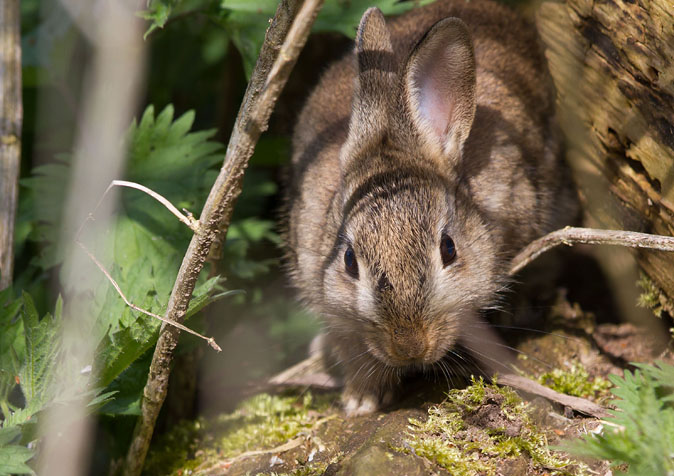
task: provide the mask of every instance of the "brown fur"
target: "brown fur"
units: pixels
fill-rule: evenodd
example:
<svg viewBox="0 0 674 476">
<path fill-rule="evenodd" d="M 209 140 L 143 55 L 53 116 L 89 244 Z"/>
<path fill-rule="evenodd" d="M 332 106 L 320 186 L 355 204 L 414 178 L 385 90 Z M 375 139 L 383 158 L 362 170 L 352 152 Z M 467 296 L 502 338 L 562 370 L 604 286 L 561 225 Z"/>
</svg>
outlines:
<svg viewBox="0 0 674 476">
<path fill-rule="evenodd" d="M 467 317 L 492 304 L 507 282 L 508 259 L 533 239 L 573 220 L 576 204 L 553 117 L 553 93 L 535 30 L 507 8 L 486 0 L 440 1 L 385 22 L 378 10 L 369 9 L 361 21 L 354 52 L 328 69 L 301 113 L 294 134 L 287 242 L 292 280 L 306 303 L 325 318 L 324 350 L 342 369 L 345 381 L 344 399 L 350 414 L 375 410 L 393 389 L 404 369 L 434 365 L 460 338 Z M 456 259 L 445 267 L 439 254 L 442 233 L 451 237 L 456 247 Z M 357 279 L 345 271 L 344 253 L 351 245 L 359 265 Z"/>
</svg>

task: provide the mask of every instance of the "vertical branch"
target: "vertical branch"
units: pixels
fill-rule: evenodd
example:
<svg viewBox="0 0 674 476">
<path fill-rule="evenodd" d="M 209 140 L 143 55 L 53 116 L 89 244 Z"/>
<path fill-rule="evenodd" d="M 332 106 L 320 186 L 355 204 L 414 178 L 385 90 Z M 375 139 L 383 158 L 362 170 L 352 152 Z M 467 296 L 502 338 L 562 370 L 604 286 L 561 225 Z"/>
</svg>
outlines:
<svg viewBox="0 0 674 476">
<path fill-rule="evenodd" d="M 182 323 L 198 277 L 203 267 L 211 247 L 217 238 L 226 234 L 234 204 L 241 191 L 243 174 L 256 143 L 262 132 L 266 130 L 271 112 L 305 43 L 323 0 L 281 0 L 267 33 L 234 127 L 223 165 L 201 213 L 199 230 L 195 233 L 185 255 L 170 297 L 166 313 L 168 319 Z M 175 327 L 164 325 L 155 348 L 148 378 L 144 391 L 141 412 L 126 459 L 125 474 L 129 476 L 140 475 L 156 421 L 166 395 L 173 351 L 177 343 L 179 332 Z"/>
<path fill-rule="evenodd" d="M 18 182 L 20 166 L 21 140 L 20 142 L 23 113 L 21 87 L 20 0 L 3 0 L 0 4 L 0 291 L 12 283 L 13 265 L 13 245 L 14 225 L 18 195 Z"/>
</svg>

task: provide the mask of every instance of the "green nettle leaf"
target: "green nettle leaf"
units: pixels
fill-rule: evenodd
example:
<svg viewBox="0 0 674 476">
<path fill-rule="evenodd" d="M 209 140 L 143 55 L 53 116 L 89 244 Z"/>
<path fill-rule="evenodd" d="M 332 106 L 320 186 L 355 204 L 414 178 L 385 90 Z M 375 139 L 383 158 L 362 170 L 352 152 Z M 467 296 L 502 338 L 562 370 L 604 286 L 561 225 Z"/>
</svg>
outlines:
<svg viewBox="0 0 674 476">
<path fill-rule="evenodd" d="M 608 377 L 616 387 L 611 390 L 618 398 L 612 402 L 618 409 L 610 411 L 612 417 L 606 420 L 603 433 L 596 435 L 587 435 L 583 438 L 569 443 L 563 449 L 581 455 L 611 461 L 613 466 L 626 463 L 630 465 L 627 475 L 674 475 L 674 407 L 672 403 L 674 396 L 674 366 L 658 360 L 655 365 L 641 364 L 634 364 L 639 370 L 625 372 L 623 377 L 612 375 Z"/>
<path fill-rule="evenodd" d="M 18 427 L 5 427 L 0 429 L 0 476 L 16 474 L 34 474 L 34 471 L 28 466 L 24 464 L 34 456 L 34 451 L 24 446 L 11 443 L 20 439 L 21 431 Z"/>
<path fill-rule="evenodd" d="M 152 198 L 137 190 L 125 188 L 119 191 L 122 203 L 104 233 L 96 236 L 86 228 L 80 238 L 104 263 L 130 302 L 155 314 L 163 315 L 185 251 L 193 233 Z M 216 165 L 222 161 L 223 145 L 212 140 L 215 130 L 190 132 L 194 122 L 194 112 L 188 112 L 175 119 L 172 105 L 157 113 L 151 105 L 129 128 L 125 140 L 128 150 L 126 179 L 146 185 L 176 205 L 198 214 L 217 174 Z M 156 342 L 161 321 L 138 312 L 128 307 L 109 283 L 103 280 L 93 291 L 93 298 L 89 304 L 93 336 L 98 341 L 92 373 L 97 378 L 88 388 L 94 387 L 100 392 L 112 383 Z M 59 219 L 64 199 L 64 185 L 70 176 L 67 157 L 61 163 L 36 169 L 37 173 L 22 183 L 30 193 L 22 195 L 29 208 L 23 217 L 31 229 L 28 237 L 50 250 L 39 262 L 33 263 L 38 269 L 46 269 L 61 262 L 55 244 L 59 236 Z M 24 319 L 17 325 L 26 327 L 27 344 L 32 343 L 27 365 L 20 376 L 28 402 L 39 402 L 13 413 L 17 419 L 27 419 L 43 404 L 41 380 L 32 377 L 39 376 L 46 382 L 55 376 L 35 363 L 44 362 L 39 346 L 53 336 L 42 335 L 44 325 L 60 317 L 59 311 L 40 320 L 32 302 L 24 307 Z M 232 264 L 243 269 L 242 274 L 252 277 L 266 270 L 269 264 L 248 262 L 246 254 L 249 244 L 265 240 L 274 242 L 278 239 L 270 223 L 260 220 L 242 221 L 233 231 L 242 250 Z M 208 304 L 232 293 L 223 292 L 220 278 L 206 279 L 206 272 L 196 284 L 186 318 L 191 317 Z M 114 409 L 109 403 L 104 411 L 133 413 L 139 393 L 134 396 L 127 392 L 129 398 Z M 266 197 L 276 191 L 266 175 L 254 192 L 254 197 Z M 107 389 L 122 392 L 130 388 L 118 385 Z M 10 373 L 0 375 L 0 382 L 10 382 Z M 12 366 L 0 358 L 0 369 Z M 44 352 L 57 351 L 53 348 L 45 347 Z M 12 337 L 6 334 L 1 342 Z M 49 197 L 51 202 L 42 204 Z"/>
<path fill-rule="evenodd" d="M 108 385 L 153 345 L 156 339 L 162 322 L 144 315 L 141 315 L 127 325 L 121 325 L 119 330 L 106 334 L 99 344 L 96 351 L 97 359 L 93 373 L 98 376 L 97 385 L 103 387 Z M 221 290 L 220 279 L 216 277 L 206 281 L 195 289 L 190 305 L 186 314 L 186 320 L 195 314 L 208 304 L 231 294 L 231 292 L 217 293 L 215 291 Z"/>
<path fill-rule="evenodd" d="M 57 248 L 57 243 L 59 228 L 62 222 L 63 210 L 62 210 L 69 179 L 69 165 L 70 157 L 65 154 L 57 156 L 58 162 L 37 167 L 33 169 L 30 177 L 21 180 L 22 190 L 18 216 L 18 226 L 27 231 L 26 239 L 41 243 L 40 254 L 34 258 L 31 264 L 42 270 L 46 270 L 60 263 L 62 254 Z"/>
<path fill-rule="evenodd" d="M 62 300 L 58 299 L 54 315 L 48 314 L 40 319 L 30 295 L 23 292 L 23 320 L 25 343 L 25 359 L 19 374 L 20 384 L 26 403 L 25 409 L 31 413 L 35 413 L 46 406 L 52 400 L 53 382 L 56 376 L 56 370 L 61 349 L 59 334 L 61 326 L 62 312 Z M 15 419 L 15 423 L 21 423 Z"/>
<path fill-rule="evenodd" d="M 23 320 L 18 317 L 23 304 L 22 298 L 14 299 L 12 288 L 7 288 L 0 292 L 0 329 L 3 329 L 0 333 L 0 367 L 0 409 L 5 416 L 10 412 L 8 398 L 10 393 L 15 386 L 20 369 L 20 363 L 23 359 L 25 344 L 23 333 Z"/>
</svg>

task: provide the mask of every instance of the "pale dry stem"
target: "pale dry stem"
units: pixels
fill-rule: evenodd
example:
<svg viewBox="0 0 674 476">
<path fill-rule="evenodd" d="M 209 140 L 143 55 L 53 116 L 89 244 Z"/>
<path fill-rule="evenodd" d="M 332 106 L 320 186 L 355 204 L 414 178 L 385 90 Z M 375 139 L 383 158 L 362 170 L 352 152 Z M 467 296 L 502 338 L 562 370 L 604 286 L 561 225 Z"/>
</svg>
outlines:
<svg viewBox="0 0 674 476">
<path fill-rule="evenodd" d="M 561 244 L 572 246 L 576 244 L 594 244 L 611 245 L 674 252 L 674 237 L 619 230 L 609 230 L 572 227 L 567 227 L 548 234 L 532 242 L 516 255 L 511 264 L 509 274 L 514 275 L 543 253 Z"/>
<path fill-rule="evenodd" d="M 221 352 L 222 350 L 212 337 L 206 337 L 177 322 L 169 320 L 164 317 L 141 308 L 130 302 L 123 292 L 118 284 L 108 271 L 105 268 L 80 240 L 76 240 L 75 242 L 96 265 L 106 277 L 115 289 L 127 306 L 139 312 L 159 320 L 205 340 L 214 350 Z"/>
</svg>

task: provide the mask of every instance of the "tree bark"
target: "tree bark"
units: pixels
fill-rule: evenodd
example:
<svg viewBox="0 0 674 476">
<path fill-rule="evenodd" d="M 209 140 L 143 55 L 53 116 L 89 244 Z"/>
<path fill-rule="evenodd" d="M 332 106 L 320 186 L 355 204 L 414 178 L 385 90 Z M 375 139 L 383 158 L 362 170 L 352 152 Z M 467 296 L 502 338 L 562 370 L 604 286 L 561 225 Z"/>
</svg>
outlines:
<svg viewBox="0 0 674 476">
<path fill-rule="evenodd" d="M 20 169 L 21 139 L 21 131 L 23 115 L 21 85 L 20 0 L 3 0 L 0 4 L 0 291 L 10 285 L 12 281 L 14 256 L 13 249 L 14 224 L 18 197 L 18 181 Z"/>
<path fill-rule="evenodd" d="M 569 141 L 568 155 L 593 227 L 614 228 L 674 236 L 674 3 L 670 0 L 568 0 L 562 3 L 546 2 L 540 8 L 537 20 L 542 39 L 546 46 L 550 70 L 557 89 L 560 121 Z M 668 297 L 670 301 L 674 299 L 674 253 L 640 250 L 637 255 L 638 264 Z"/>
</svg>

